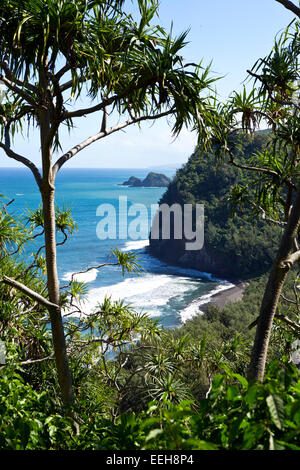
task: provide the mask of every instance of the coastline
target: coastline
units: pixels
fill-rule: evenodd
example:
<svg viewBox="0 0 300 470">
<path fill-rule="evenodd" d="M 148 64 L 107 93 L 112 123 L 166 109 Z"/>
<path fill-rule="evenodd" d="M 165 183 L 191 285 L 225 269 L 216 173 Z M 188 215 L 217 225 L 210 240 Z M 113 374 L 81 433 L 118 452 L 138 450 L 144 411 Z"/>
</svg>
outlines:
<svg viewBox="0 0 300 470">
<path fill-rule="evenodd" d="M 243 299 L 245 289 L 249 283 L 246 282 L 241 282 L 236 285 L 220 292 L 213 294 L 207 303 L 206 303 L 201 306 L 201 310 L 204 314 L 209 306 L 213 306 L 217 307 L 221 309 L 225 307 L 229 302 L 235 302 L 239 301 Z"/>
<path fill-rule="evenodd" d="M 157 298 L 150 293 L 154 289 L 159 290 L 162 286 L 171 287 L 171 297 L 174 296 L 174 286 L 169 282 L 174 274 L 171 269 L 169 273 L 164 271 L 157 279 L 157 273 L 150 273 L 138 279 L 134 278 L 126 278 L 112 284 L 104 285 L 97 283 L 97 279 L 99 275 L 99 270 L 95 268 L 75 274 L 75 280 L 90 283 L 94 283 L 89 288 L 85 306 L 88 310 L 92 310 L 98 302 L 104 299 L 105 295 L 109 295 L 114 300 L 128 297 L 128 302 L 136 302 L 138 307 L 144 308 L 148 313 L 150 317 L 157 317 L 158 315 L 160 306 L 166 304 L 169 300 L 161 293 Z M 248 284 L 245 280 L 239 279 L 232 280 L 215 278 L 212 273 L 206 273 L 191 269 L 183 268 L 172 263 L 168 263 L 169 268 L 175 268 L 176 274 L 193 279 L 192 274 L 199 273 L 199 277 L 203 277 L 209 281 L 213 281 L 215 285 L 209 292 L 198 295 L 189 303 L 185 303 L 177 312 L 176 318 L 180 321 L 172 326 L 172 328 L 179 327 L 187 321 L 198 315 L 203 315 L 209 306 L 215 306 L 221 309 L 228 303 L 239 301 L 243 298 L 245 288 Z M 153 256 L 149 249 L 149 239 L 142 240 L 126 241 L 123 251 L 141 251 L 150 255 L 151 263 L 153 258 L 160 261 L 157 257 Z M 63 281 L 69 281 L 74 272 L 70 271 L 61 276 Z M 181 283 L 175 289 L 185 288 L 186 291 L 186 286 Z M 137 295 L 142 296 L 142 307 L 140 304 L 141 298 L 136 299 Z M 164 323 L 164 318 L 159 317 L 163 325 Z M 164 326 L 170 327 L 170 322 Z"/>
</svg>

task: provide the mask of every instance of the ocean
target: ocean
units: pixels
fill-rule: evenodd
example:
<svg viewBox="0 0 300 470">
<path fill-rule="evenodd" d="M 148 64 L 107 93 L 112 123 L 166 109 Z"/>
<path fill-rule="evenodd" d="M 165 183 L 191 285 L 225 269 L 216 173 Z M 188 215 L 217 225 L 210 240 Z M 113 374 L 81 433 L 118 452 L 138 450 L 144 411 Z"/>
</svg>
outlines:
<svg viewBox="0 0 300 470">
<path fill-rule="evenodd" d="M 77 224 L 78 229 L 63 246 L 58 246 L 58 270 L 61 283 L 65 284 L 73 273 L 108 262 L 111 249 L 117 247 L 122 250 L 135 252 L 144 270 L 138 275 L 129 273 L 123 277 L 120 267 L 109 266 L 99 269 L 93 269 L 84 274 L 78 275 L 77 279 L 87 283 L 89 291 L 84 304 L 85 311 L 90 311 L 109 294 L 114 300 L 122 299 L 139 311 L 146 312 L 161 323 L 165 327 L 175 328 L 198 313 L 201 305 L 209 301 L 210 297 L 217 292 L 233 286 L 228 282 L 215 278 L 211 274 L 169 265 L 152 256 L 148 249 L 148 233 L 151 222 L 151 206 L 159 201 L 166 188 L 137 188 L 121 186 L 131 176 L 145 178 L 150 169 L 77 169 L 63 168 L 58 175 L 56 182 L 56 202 L 61 207 L 66 206 L 72 209 L 73 218 Z M 14 198 L 14 203 L 9 206 L 10 213 L 19 216 L 25 215 L 27 208 L 33 209 L 39 207 L 41 200 L 39 192 L 31 172 L 26 168 L 0 168 L 0 192 L 9 200 Z M 142 204 L 147 210 L 137 229 L 134 239 L 130 237 L 119 239 L 118 234 L 125 231 L 120 224 L 124 223 L 119 211 L 119 197 L 130 207 L 134 204 Z M 104 216 L 99 216 L 99 206 L 105 204 L 115 209 L 116 233 L 114 238 L 99 239 L 97 228 Z M 24 256 L 30 260 L 33 252 L 38 246 L 37 242 L 33 242 L 25 248 Z M 164 171 L 167 176 L 172 177 L 173 171 Z M 134 221 L 136 217 L 130 216 L 127 223 Z"/>
</svg>

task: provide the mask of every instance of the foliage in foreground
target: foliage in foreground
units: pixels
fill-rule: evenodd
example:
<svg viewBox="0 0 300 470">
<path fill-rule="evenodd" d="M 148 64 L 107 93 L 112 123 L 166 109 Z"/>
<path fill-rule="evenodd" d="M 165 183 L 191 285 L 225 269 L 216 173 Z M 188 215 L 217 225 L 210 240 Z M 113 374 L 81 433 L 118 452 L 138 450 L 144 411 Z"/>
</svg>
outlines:
<svg viewBox="0 0 300 470">
<path fill-rule="evenodd" d="M 10 287 L 0 282 L 0 339 L 5 340 L 7 356 L 5 365 L 0 366 L 0 449 L 32 450 L 55 449 L 106 450 L 181 449 L 297 449 L 300 417 L 300 384 L 298 369 L 289 363 L 289 353 L 281 361 L 271 363 L 264 384 L 248 384 L 244 377 L 249 357 L 249 346 L 247 337 L 233 338 L 236 333 L 242 333 L 258 313 L 252 295 L 257 296 L 263 280 L 250 285 L 243 301 L 221 310 L 212 310 L 175 332 L 165 331 L 144 315 L 139 314 L 121 303 L 113 303 L 108 299 L 87 319 L 75 322 L 65 321 L 70 353 L 70 365 L 76 397 L 76 404 L 71 417 L 63 409 L 53 362 L 46 312 L 21 293 L 14 293 Z M 0 275 L 11 275 L 22 272 L 27 284 L 37 286 L 43 293 L 44 281 L 39 275 L 42 265 L 35 254 L 33 263 L 29 266 L 18 256 L 18 249 L 12 257 L 9 252 L 34 236 L 24 232 L 20 223 L 10 219 L 3 205 L 2 246 L 0 268 Z M 75 281 L 66 287 L 63 299 L 67 304 L 81 298 L 79 286 Z M 116 264 L 128 271 L 130 267 L 138 269 L 136 261 L 115 250 Z M 276 357 L 286 343 L 286 337 L 281 337 L 270 357 Z M 109 346 L 114 348 L 115 356 L 109 360 L 105 355 Z M 129 348 L 137 334 L 140 340 Z M 84 331 L 90 331 L 88 336 L 83 335 Z"/>
<path fill-rule="evenodd" d="M 72 421 L 64 415 L 46 391 L 37 392 L 16 373 L 1 372 L 0 383 L 0 410 L 1 414 L 0 433 L 0 449 L 57 449 L 140 450 L 144 449 L 187 450 L 281 450 L 285 449 L 300 450 L 298 438 L 300 430 L 300 387 L 299 372 L 295 366 L 290 363 L 282 364 L 276 360 L 269 364 L 264 384 L 248 383 L 246 379 L 240 375 L 231 372 L 229 368 L 225 367 L 223 373 L 215 376 L 209 396 L 200 402 L 199 407 L 195 410 L 192 401 L 185 401 L 175 405 L 165 400 L 163 406 L 158 402 L 150 403 L 147 412 L 124 414 L 114 420 L 106 418 L 100 413 L 87 416 L 79 410 L 85 403 L 78 403 L 79 426 L 75 427 Z"/>
</svg>

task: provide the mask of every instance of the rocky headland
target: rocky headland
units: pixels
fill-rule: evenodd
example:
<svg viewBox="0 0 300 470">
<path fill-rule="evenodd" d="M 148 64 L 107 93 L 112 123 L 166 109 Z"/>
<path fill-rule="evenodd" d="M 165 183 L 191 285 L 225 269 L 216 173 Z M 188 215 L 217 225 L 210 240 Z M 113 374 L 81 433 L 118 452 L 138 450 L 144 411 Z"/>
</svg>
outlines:
<svg viewBox="0 0 300 470">
<path fill-rule="evenodd" d="M 168 187 L 168 186 L 171 181 L 168 177 L 163 174 L 159 173 L 150 172 L 146 177 L 146 178 L 142 180 L 134 176 L 131 176 L 128 180 L 123 183 L 122 182 L 122 186 L 138 187 Z"/>
</svg>

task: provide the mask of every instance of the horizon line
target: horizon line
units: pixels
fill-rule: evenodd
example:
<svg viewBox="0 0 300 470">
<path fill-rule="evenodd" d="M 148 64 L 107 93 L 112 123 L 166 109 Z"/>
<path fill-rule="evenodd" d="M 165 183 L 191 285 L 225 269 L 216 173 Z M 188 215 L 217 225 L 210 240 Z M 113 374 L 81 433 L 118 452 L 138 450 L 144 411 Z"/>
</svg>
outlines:
<svg viewBox="0 0 300 470">
<path fill-rule="evenodd" d="M 81 167 L 66 167 L 61 169 L 64 170 L 72 170 L 81 169 L 79 170 L 86 169 L 106 169 L 110 170 L 125 169 L 142 170 L 146 170 L 158 168 L 162 168 L 165 166 L 161 164 L 156 167 L 157 166 L 145 167 L 85 167 L 87 166 Z M 1 167 L 0 165 L 0 170 L 3 169 L 25 169 L 30 171 L 30 169 L 23 165 L 24 166 L 9 166 Z M 168 164 L 164 165 L 167 167 L 181 165 L 185 164 L 187 162 L 180 162 L 178 164 L 176 163 L 172 164 Z M 42 170 L 42 167 L 38 167 L 39 170 Z"/>
</svg>

